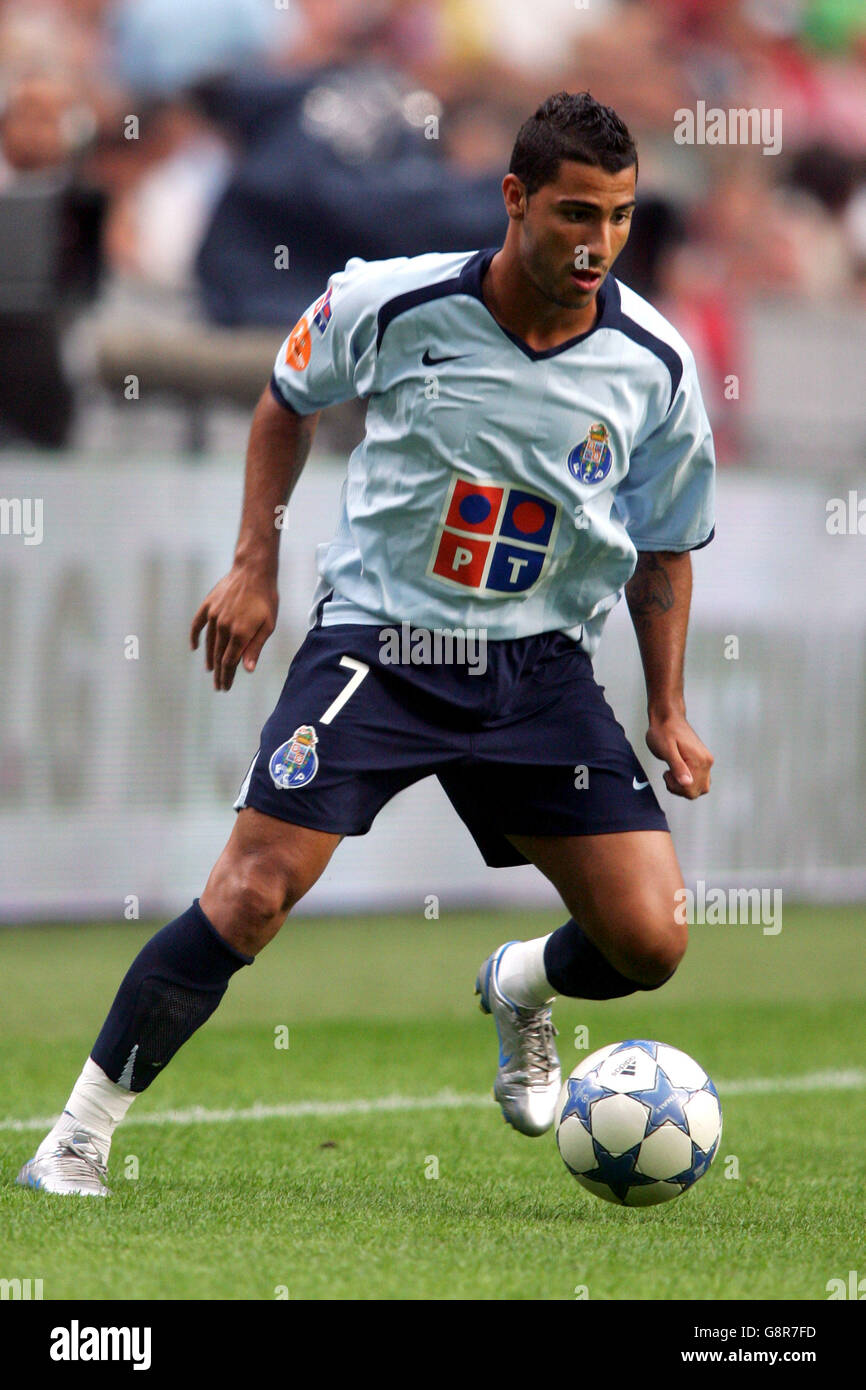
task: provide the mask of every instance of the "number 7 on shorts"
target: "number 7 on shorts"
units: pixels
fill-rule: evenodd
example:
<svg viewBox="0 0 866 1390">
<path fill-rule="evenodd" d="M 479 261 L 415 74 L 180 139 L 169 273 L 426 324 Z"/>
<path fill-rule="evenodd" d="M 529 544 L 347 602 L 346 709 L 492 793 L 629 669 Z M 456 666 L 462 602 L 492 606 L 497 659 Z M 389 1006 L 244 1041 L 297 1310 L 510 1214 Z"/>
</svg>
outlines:
<svg viewBox="0 0 866 1390">
<path fill-rule="evenodd" d="M 340 659 L 339 665 L 350 669 L 354 672 L 344 688 L 322 715 L 319 722 L 325 725 L 330 724 L 352 695 L 358 688 L 369 672 L 369 665 L 344 654 Z"/>
</svg>

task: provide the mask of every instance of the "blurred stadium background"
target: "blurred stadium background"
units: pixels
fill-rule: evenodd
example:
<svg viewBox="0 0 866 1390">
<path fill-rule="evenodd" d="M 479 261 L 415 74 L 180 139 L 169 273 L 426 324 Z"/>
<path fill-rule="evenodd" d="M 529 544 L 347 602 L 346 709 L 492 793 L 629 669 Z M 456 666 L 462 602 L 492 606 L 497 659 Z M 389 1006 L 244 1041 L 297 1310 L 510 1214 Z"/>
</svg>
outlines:
<svg viewBox="0 0 866 1390">
<path fill-rule="evenodd" d="M 643 686 L 637 649 L 624 604 L 612 616 L 595 666 L 670 815 L 687 881 L 782 890 L 793 900 L 866 899 L 866 541 L 857 528 L 866 435 L 866 9 L 860 0 L 506 0 L 7 0 L 0 4 L 0 547 L 0 920 L 87 918 L 170 917 L 196 895 L 232 824 L 231 802 L 306 625 L 317 543 L 331 534 L 346 455 L 364 423 L 354 404 L 326 414 L 283 538 L 281 621 L 257 673 L 218 699 L 186 640 L 192 612 L 232 558 L 250 413 L 294 319 L 350 256 L 375 257 L 497 244 L 505 228 L 499 188 L 517 126 L 550 91 L 586 89 L 621 112 L 639 140 L 641 199 L 630 244 L 615 272 L 669 316 L 695 349 L 720 459 L 716 541 L 694 557 L 695 594 L 687 664 L 688 714 L 716 757 L 712 795 L 693 805 L 673 804 L 644 745 Z M 530 870 L 489 871 L 433 781 L 391 803 L 368 839 L 346 843 L 301 910 L 420 909 L 432 893 L 445 905 L 544 904 L 551 896 Z M 677 145 L 675 111 L 697 105 L 782 111 L 782 148 Z M 14 501 L 42 501 L 42 537 L 22 535 Z M 827 523 L 836 498 L 847 519 L 841 530 Z"/>
</svg>

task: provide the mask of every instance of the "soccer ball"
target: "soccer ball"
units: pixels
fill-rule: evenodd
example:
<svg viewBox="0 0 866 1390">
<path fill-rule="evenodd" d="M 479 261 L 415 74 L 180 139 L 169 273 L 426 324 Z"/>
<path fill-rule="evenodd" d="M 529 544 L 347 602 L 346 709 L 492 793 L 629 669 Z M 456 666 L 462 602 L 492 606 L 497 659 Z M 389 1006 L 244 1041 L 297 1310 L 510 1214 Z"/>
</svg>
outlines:
<svg viewBox="0 0 866 1390">
<path fill-rule="evenodd" d="M 711 1079 L 691 1057 L 674 1047 L 656 1041 L 630 1040 L 605 1046 L 585 1059 L 565 1081 L 557 1104 L 556 1139 L 563 1161 L 580 1184 L 603 1199 L 626 1206 L 648 1206 L 667 1201 L 686 1191 L 708 1170 L 717 1150 L 723 1125 L 719 1098 Z"/>
</svg>

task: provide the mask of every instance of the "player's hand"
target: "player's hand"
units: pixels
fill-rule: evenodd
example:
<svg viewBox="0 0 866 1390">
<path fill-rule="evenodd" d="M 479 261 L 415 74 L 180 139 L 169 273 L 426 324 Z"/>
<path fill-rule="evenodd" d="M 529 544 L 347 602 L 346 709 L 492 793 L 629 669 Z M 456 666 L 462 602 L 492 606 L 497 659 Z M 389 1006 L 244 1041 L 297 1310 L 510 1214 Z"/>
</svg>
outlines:
<svg viewBox="0 0 866 1390">
<path fill-rule="evenodd" d="M 206 670 L 214 672 L 214 689 L 227 691 L 231 688 L 238 663 L 242 660 L 248 673 L 254 670 L 263 647 L 275 627 L 278 608 L 278 597 L 276 585 L 236 564 L 229 573 L 211 590 L 194 617 L 190 635 L 192 650 L 197 649 L 200 632 L 207 626 L 205 646 Z"/>
<path fill-rule="evenodd" d="M 665 718 L 652 719 L 646 737 L 647 746 L 654 755 L 669 766 L 664 775 L 665 786 L 672 794 L 693 800 L 709 791 L 711 780 L 709 773 L 715 759 L 682 715 L 672 715 Z"/>
</svg>

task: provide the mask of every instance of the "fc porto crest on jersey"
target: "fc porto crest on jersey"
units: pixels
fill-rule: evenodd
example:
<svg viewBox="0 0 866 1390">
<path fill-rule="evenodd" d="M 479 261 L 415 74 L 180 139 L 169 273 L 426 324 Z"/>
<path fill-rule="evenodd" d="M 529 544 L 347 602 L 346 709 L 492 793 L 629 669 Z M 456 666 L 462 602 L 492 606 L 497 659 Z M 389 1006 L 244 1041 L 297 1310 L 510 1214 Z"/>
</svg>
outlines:
<svg viewBox="0 0 866 1390">
<path fill-rule="evenodd" d="M 572 449 L 568 456 L 568 467 L 573 476 L 580 482 L 592 484 L 602 481 L 609 473 L 612 461 L 609 432 L 603 422 L 596 422 L 591 425 L 586 437 Z"/>
<path fill-rule="evenodd" d="M 306 785 L 314 778 L 318 769 L 318 756 L 315 750 L 318 740 L 314 728 L 310 726 L 301 726 L 294 731 L 290 739 L 279 747 L 272 755 L 269 762 L 269 773 L 277 788 L 282 790 L 297 789 Z"/>
<path fill-rule="evenodd" d="M 534 587 L 541 577 L 554 544 L 559 518 L 559 507 L 548 498 L 520 488 L 475 481 L 455 474 L 449 488 L 427 573 L 445 581 L 484 594 L 525 593 Z"/>
</svg>

